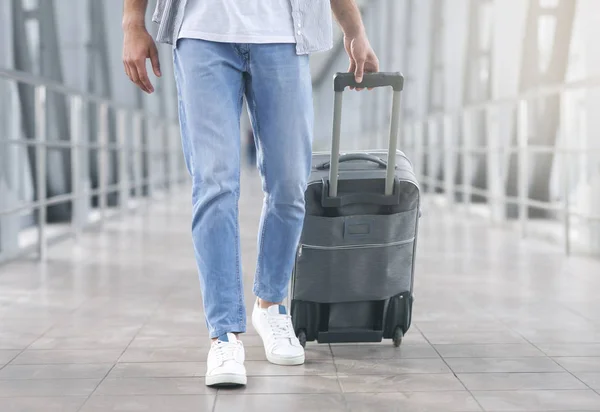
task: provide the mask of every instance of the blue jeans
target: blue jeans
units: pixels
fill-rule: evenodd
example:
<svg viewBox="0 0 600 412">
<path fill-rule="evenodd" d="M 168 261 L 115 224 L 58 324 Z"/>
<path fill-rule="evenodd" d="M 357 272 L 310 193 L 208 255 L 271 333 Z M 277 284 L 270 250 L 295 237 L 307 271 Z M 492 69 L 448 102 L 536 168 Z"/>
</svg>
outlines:
<svg viewBox="0 0 600 412">
<path fill-rule="evenodd" d="M 211 338 L 230 332 L 246 332 L 246 316 L 242 280 L 238 210 L 240 190 L 240 119 L 243 95 L 247 101 L 257 143 L 258 165 L 265 195 L 258 237 L 258 259 L 253 290 L 256 296 L 269 302 L 279 302 L 285 299 L 303 223 L 305 210 L 304 195 L 310 170 L 313 123 L 312 91 L 308 56 L 295 54 L 295 44 L 243 44 L 221 43 L 192 39 L 179 39 L 174 54 L 182 143 L 186 164 L 193 181 L 192 199 L 193 205 L 192 233 L 207 324 Z"/>
</svg>

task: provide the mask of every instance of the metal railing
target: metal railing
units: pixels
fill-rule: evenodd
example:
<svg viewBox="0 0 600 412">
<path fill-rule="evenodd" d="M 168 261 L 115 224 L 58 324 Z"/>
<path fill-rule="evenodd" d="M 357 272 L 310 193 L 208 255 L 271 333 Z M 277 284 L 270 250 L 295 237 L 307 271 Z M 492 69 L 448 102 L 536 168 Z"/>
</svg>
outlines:
<svg viewBox="0 0 600 412">
<path fill-rule="evenodd" d="M 437 193 L 450 208 L 463 204 L 467 211 L 474 211 L 474 196 L 485 199 L 481 204 L 487 206 L 487 214 L 493 223 L 503 223 L 510 220 L 506 212 L 510 205 L 517 210 L 515 218 L 523 236 L 527 236 L 532 222 L 529 213 L 532 209 L 549 211 L 553 215 L 545 221 L 561 224 L 562 233 L 559 237 L 567 254 L 571 253 L 574 221 L 578 220 L 579 228 L 589 230 L 589 253 L 600 254 L 600 205 L 589 199 L 583 200 L 576 193 L 586 179 L 597 179 L 595 183 L 588 185 L 588 196 L 600 198 L 600 140 L 595 146 L 589 137 L 594 131 L 581 126 L 592 116 L 600 116 L 600 106 L 597 113 L 590 113 L 589 92 L 600 96 L 600 76 L 579 81 L 546 87 L 511 98 L 505 98 L 467 106 L 454 112 L 436 113 L 404 124 L 401 147 L 414 159 L 417 174 L 429 194 Z M 546 103 L 549 98 L 559 98 L 559 118 L 558 135 L 553 145 L 532 144 L 531 140 L 539 132 L 531 120 L 533 111 Z M 532 199 L 530 189 L 533 159 L 540 155 L 552 155 L 554 176 L 550 183 L 556 188 L 549 201 Z M 477 187 L 474 183 L 474 167 L 477 161 L 484 166 L 487 177 L 486 188 Z M 507 192 L 507 182 L 510 172 L 510 157 L 516 158 L 515 191 Z M 486 118 L 487 130 L 484 137 L 474 135 L 477 116 Z M 591 176 L 581 169 L 580 164 L 595 165 L 597 176 Z"/>
<path fill-rule="evenodd" d="M 35 175 L 34 182 L 35 200 L 14 199 L 9 202 L 0 202 L 0 225 L 8 219 L 18 219 L 24 214 L 31 213 L 36 217 L 37 239 L 34 244 L 22 247 L 16 238 L 10 251 L 0 250 L 0 262 L 36 251 L 39 259 L 46 259 L 49 242 L 72 235 L 76 236 L 86 227 L 101 224 L 108 218 L 125 213 L 152 198 L 155 191 L 168 190 L 185 181 L 187 177 L 179 142 L 179 127 L 176 119 L 168 119 L 149 112 L 122 105 L 105 98 L 89 94 L 22 72 L 0 69 L 0 82 L 7 82 L 11 87 L 12 93 L 18 93 L 18 87 L 33 87 L 34 105 L 35 135 L 22 137 L 18 126 L 16 135 L 0 136 L 0 154 L 15 145 L 26 148 L 33 153 Z M 48 154 L 52 150 L 68 151 L 70 162 L 70 192 L 48 196 L 47 178 Z M 69 134 L 68 139 L 48 139 L 48 93 L 54 93 L 67 103 L 68 111 Z M 53 236 L 48 233 L 47 211 L 50 206 L 71 202 L 70 227 L 66 232 Z M 95 117 L 97 128 L 95 141 L 86 141 L 84 130 L 91 116 Z M 85 184 L 93 173 L 97 178 L 96 188 Z M 96 163 L 94 167 L 87 163 L 94 156 Z M 21 106 L 11 107 L 17 114 Z M 7 193 L 0 193 L 0 197 L 10 198 Z M 18 97 L 10 100 L 19 105 Z M 18 237 L 21 230 L 16 230 L 14 236 Z M 109 201 L 110 195 L 119 201 Z M 115 119 L 111 128 L 109 119 Z"/>
</svg>

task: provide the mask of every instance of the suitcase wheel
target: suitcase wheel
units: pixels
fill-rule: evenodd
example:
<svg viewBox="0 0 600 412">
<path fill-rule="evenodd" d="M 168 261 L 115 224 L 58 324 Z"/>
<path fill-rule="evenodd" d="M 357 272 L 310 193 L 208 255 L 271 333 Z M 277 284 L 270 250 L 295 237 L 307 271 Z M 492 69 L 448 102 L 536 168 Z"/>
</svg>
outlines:
<svg viewBox="0 0 600 412">
<path fill-rule="evenodd" d="M 302 329 L 300 329 L 296 334 L 297 337 L 300 342 L 300 345 L 302 345 L 303 349 L 306 345 L 306 330 Z"/>
<path fill-rule="evenodd" d="M 307 337 L 305 329 L 300 329 L 297 334 L 298 340 L 302 347 L 306 347 Z"/>
<path fill-rule="evenodd" d="M 393 338 L 393 343 L 394 347 L 398 347 L 401 345 L 404 335 L 402 330 L 400 326 L 397 326 L 394 331 Z"/>
</svg>

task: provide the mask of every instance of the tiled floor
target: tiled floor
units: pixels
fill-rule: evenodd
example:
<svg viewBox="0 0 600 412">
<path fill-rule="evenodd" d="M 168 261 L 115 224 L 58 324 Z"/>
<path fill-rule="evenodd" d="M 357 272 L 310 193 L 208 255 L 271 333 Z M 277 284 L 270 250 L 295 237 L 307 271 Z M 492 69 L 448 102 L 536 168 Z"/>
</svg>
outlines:
<svg viewBox="0 0 600 412">
<path fill-rule="evenodd" d="M 600 411 L 600 261 L 564 257 L 559 250 L 544 243 L 519 241 L 516 234 L 489 227 L 486 222 L 425 207 L 419 245 L 414 324 L 402 348 L 394 349 L 390 342 L 368 345 L 309 345 L 306 366 L 281 368 L 267 363 L 258 338 L 252 331 L 245 337 L 249 383 L 245 389 L 216 391 L 205 387 L 203 377 L 208 346 L 189 234 L 189 198 L 182 192 L 170 200 L 152 205 L 147 213 L 108 223 L 103 231 L 85 233 L 78 242 L 70 241 L 52 247 L 46 265 L 23 259 L 0 268 L 0 412 L 223 411 L 368 411 L 377 410 L 410 412 L 495 411 Z M 250 281 L 254 268 L 256 226 L 261 202 L 260 185 L 255 177 L 245 177 L 241 211 L 247 300 L 251 303 Z"/>
</svg>

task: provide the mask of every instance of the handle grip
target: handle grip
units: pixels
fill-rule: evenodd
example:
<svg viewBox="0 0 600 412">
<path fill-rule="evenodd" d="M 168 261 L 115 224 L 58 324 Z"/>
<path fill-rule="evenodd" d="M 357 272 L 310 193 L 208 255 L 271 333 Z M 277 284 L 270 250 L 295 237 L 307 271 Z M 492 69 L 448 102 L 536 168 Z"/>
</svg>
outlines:
<svg viewBox="0 0 600 412">
<path fill-rule="evenodd" d="M 387 162 L 378 157 L 372 155 L 361 153 L 349 153 L 351 154 L 341 155 L 338 161 L 340 163 L 348 161 L 363 160 L 371 162 L 378 164 L 381 168 L 385 169 L 387 166 Z M 330 167 L 330 161 L 328 161 L 316 166 L 316 170 L 328 170 Z"/>
<path fill-rule="evenodd" d="M 404 83 L 404 78 L 400 72 L 380 72 L 376 73 L 365 73 L 361 83 L 356 83 L 354 73 L 336 73 L 334 76 L 334 92 L 343 92 L 346 87 L 367 88 L 385 87 L 390 86 L 397 92 L 402 91 Z"/>
</svg>

